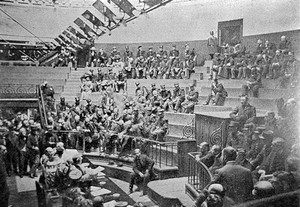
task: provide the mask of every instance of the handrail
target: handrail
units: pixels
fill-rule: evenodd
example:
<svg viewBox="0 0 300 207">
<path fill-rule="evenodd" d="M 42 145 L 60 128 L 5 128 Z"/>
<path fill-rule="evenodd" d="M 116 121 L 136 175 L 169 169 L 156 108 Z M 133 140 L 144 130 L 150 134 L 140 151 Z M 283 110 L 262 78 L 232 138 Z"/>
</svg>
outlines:
<svg viewBox="0 0 300 207">
<path fill-rule="evenodd" d="M 205 164 L 200 161 L 198 161 L 195 159 L 195 155 L 199 153 L 197 152 L 190 152 L 192 153 L 188 153 L 189 160 L 188 173 L 188 183 L 193 186 L 195 190 L 199 191 L 204 189 L 213 179 L 213 176 Z"/>
</svg>

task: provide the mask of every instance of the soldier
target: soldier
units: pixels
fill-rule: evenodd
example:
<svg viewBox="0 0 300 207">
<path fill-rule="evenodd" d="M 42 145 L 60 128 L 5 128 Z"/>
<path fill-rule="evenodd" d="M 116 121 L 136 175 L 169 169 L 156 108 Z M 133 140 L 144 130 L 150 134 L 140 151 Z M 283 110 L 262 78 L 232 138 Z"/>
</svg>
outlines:
<svg viewBox="0 0 300 207">
<path fill-rule="evenodd" d="M 116 87 L 116 92 L 120 92 L 120 90 L 124 91 L 122 92 L 125 93 L 125 84 L 126 80 L 124 79 L 126 79 L 126 75 L 122 73 L 124 72 L 120 71 L 119 72 L 118 76 L 117 74 Z"/>
<path fill-rule="evenodd" d="M 5 166 L 4 157 L 6 156 L 7 150 L 5 146 L 4 145 L 0 145 L 0 184 L 1 188 L 0 193 L 0 205 L 4 207 L 8 207 L 9 198 L 10 192 L 9 194 L 9 189 L 7 184 L 7 180 Z"/>
<path fill-rule="evenodd" d="M 208 105 L 211 99 L 213 98 L 213 105 L 217 105 L 220 106 L 224 105 L 225 99 L 227 96 L 227 92 L 221 83 L 218 83 L 218 79 L 214 79 L 214 80 L 211 86 L 211 92 L 208 96 L 205 103 L 202 105 Z"/>
<path fill-rule="evenodd" d="M 136 106 L 133 110 L 133 116 L 131 122 L 131 126 L 129 130 L 129 132 L 135 135 L 140 136 L 141 134 L 141 129 L 143 125 L 143 121 L 144 119 L 142 115 L 143 114 L 140 114 L 138 109 Z"/>
<path fill-rule="evenodd" d="M 199 93 L 196 91 L 195 90 L 194 84 L 190 84 L 188 93 L 185 100 L 182 104 L 182 108 L 184 109 L 184 113 L 193 113 L 194 109 L 194 106 L 197 104 L 198 100 Z"/>
<path fill-rule="evenodd" d="M 289 52 L 292 51 L 292 47 L 291 42 L 285 37 L 287 36 L 281 36 L 281 41 L 280 41 L 278 49 L 283 53 L 285 52 Z"/>
<path fill-rule="evenodd" d="M 254 97 L 258 98 L 259 88 L 261 88 L 262 87 L 261 76 L 259 72 L 257 71 L 256 67 L 252 67 L 251 70 L 251 74 L 249 80 L 247 81 L 247 85 L 243 85 L 242 87 L 243 93 L 241 94 L 248 96 L 250 90 L 251 91 L 252 91 Z"/>
<path fill-rule="evenodd" d="M 253 123 L 254 125 L 256 122 L 256 108 L 248 103 L 248 97 L 244 95 L 243 94 L 240 98 L 241 104 L 234 109 L 230 114 L 230 116 L 233 120 L 234 121 L 238 122 L 239 124 L 238 128 L 239 130 L 243 128 L 245 124 Z"/>
<path fill-rule="evenodd" d="M 183 71 L 184 73 L 183 68 L 183 64 L 180 60 L 179 57 L 175 57 L 175 58 L 172 63 L 170 67 L 171 77 L 171 78 L 176 79 L 183 79 L 184 76 Z"/>
<path fill-rule="evenodd" d="M 134 76 L 134 72 L 133 65 L 134 61 L 133 52 L 129 50 L 129 46 L 127 46 L 126 45 L 125 50 L 123 57 L 124 58 L 123 60 L 125 64 L 124 63 L 124 67 L 126 72 L 126 77 L 129 78 L 133 78 Z"/>
<path fill-rule="evenodd" d="M 13 166 L 13 170 L 16 175 L 18 174 L 18 153 L 17 145 L 18 139 L 18 133 L 13 129 L 13 125 L 10 123 L 8 127 L 9 127 L 9 129 L 6 146 L 7 148 L 8 153 L 7 154 L 7 175 L 10 176 L 11 174 L 11 169 L 12 171 L 11 165 Z"/>
<path fill-rule="evenodd" d="M 270 73 L 270 78 L 272 79 L 276 79 L 280 76 L 282 75 L 283 71 L 282 72 L 283 61 L 282 54 L 281 56 L 280 50 L 276 50 L 275 55 L 272 60 L 271 63 L 271 71 L 269 71 Z"/>
<path fill-rule="evenodd" d="M 121 56 L 120 57 L 120 52 L 118 51 L 117 50 L 115 46 L 114 46 L 109 58 L 109 65 L 111 65 L 119 60 L 120 60 Z"/>
<path fill-rule="evenodd" d="M 41 86 L 42 94 L 44 98 L 46 107 L 47 112 L 48 111 L 55 111 L 54 109 L 54 105 L 55 101 L 54 96 L 55 92 L 53 87 L 48 85 L 48 82 L 46 81 L 45 80 Z"/>
<path fill-rule="evenodd" d="M 184 89 L 181 89 L 179 85 L 179 83 L 175 83 L 174 86 L 174 88 L 173 92 L 172 97 L 169 103 L 169 107 L 172 111 L 173 109 L 175 113 L 179 110 L 181 113 L 181 105 L 184 101 L 185 100 L 185 96 Z"/>
<path fill-rule="evenodd" d="M 19 175 L 22 179 L 23 176 L 27 174 L 27 168 L 29 157 L 28 159 L 27 147 L 26 147 L 28 136 L 30 132 L 28 128 L 29 127 L 29 123 L 28 120 L 24 120 L 22 124 L 22 126 L 19 130 L 19 135 L 17 143 L 17 145 L 19 156 Z"/>
<path fill-rule="evenodd" d="M 141 45 L 139 46 L 138 47 L 137 54 L 136 55 L 136 59 L 142 57 L 140 56 L 145 57 L 145 51 L 143 50 Z"/>
<path fill-rule="evenodd" d="M 155 114 L 152 113 L 152 107 L 147 107 L 145 108 L 146 112 L 144 116 L 143 125 L 141 131 L 142 136 L 145 138 L 149 138 L 151 129 L 153 124 L 155 123 L 156 119 Z"/>
<path fill-rule="evenodd" d="M 67 108 L 71 108 L 71 106 L 67 103 L 65 102 L 65 98 L 63 97 L 60 98 L 60 104 L 59 102 L 56 106 L 57 114 L 58 115 L 63 112 L 66 112 Z"/>
<path fill-rule="evenodd" d="M 176 48 L 176 45 L 172 45 L 172 49 L 169 53 L 169 60 L 167 64 L 167 65 L 171 66 L 169 65 L 173 65 L 173 61 L 174 61 L 176 57 L 179 57 L 179 52 Z"/>
<path fill-rule="evenodd" d="M 212 63 L 212 67 L 210 71 L 210 76 L 209 80 L 212 80 L 213 78 L 215 79 L 218 75 L 219 77 L 223 76 L 222 71 L 223 61 L 220 57 L 220 54 L 219 53 L 215 53 L 213 58 L 212 61 L 213 61 Z"/>
<path fill-rule="evenodd" d="M 156 121 L 153 125 L 151 129 L 150 135 L 153 140 L 156 140 L 161 142 L 166 140 L 164 140 L 166 133 L 167 135 L 168 127 L 168 122 L 164 117 L 164 110 L 159 108 L 157 116 L 159 116 L 158 117 Z"/>
<path fill-rule="evenodd" d="M 136 75 L 138 79 L 145 78 L 146 76 L 146 60 L 144 56 L 142 55 L 136 58 L 136 60 L 135 69 L 136 67 Z"/>
<path fill-rule="evenodd" d="M 251 137 L 252 138 L 251 143 L 250 149 L 247 154 L 246 157 L 251 163 L 257 156 L 261 151 L 264 146 L 264 143 L 265 135 L 261 135 L 261 129 L 260 131 L 257 127 L 257 130 L 255 130 Z M 266 134 L 271 132 L 268 130 L 264 132 Z"/>
<path fill-rule="evenodd" d="M 39 147 L 38 149 L 40 138 L 37 125 L 32 125 L 31 128 L 31 132 L 28 137 L 26 145 L 26 150 L 28 154 L 30 170 L 29 177 L 31 177 L 32 178 L 37 177 L 36 172 L 37 169 L 39 164 Z"/>
<path fill-rule="evenodd" d="M 150 45 L 149 50 L 146 54 L 146 65 L 148 66 L 146 66 L 149 71 L 149 69 L 156 56 L 156 52 L 153 51 L 153 47 L 151 46 Z"/>
<path fill-rule="evenodd" d="M 150 97 L 150 106 L 155 107 L 159 107 L 162 101 L 162 99 L 159 95 L 158 97 L 158 94 L 157 90 L 153 90 L 153 95 L 154 96 Z"/>
<path fill-rule="evenodd" d="M 99 50 L 97 62 L 98 67 L 105 67 L 107 65 L 108 61 L 108 57 L 106 53 L 104 52 L 103 48 L 100 48 Z"/>
<path fill-rule="evenodd" d="M 95 47 L 91 47 L 89 53 L 87 57 L 88 59 L 86 65 L 86 67 L 96 67 L 97 63 L 97 54 L 96 49 Z"/>
<path fill-rule="evenodd" d="M 210 31 L 210 38 L 209 36 L 207 44 L 209 53 L 211 60 L 213 59 L 214 55 L 214 54 L 218 52 L 218 39 L 214 36 L 214 32 L 212 31 Z"/>
<path fill-rule="evenodd" d="M 165 111 L 168 109 L 169 103 L 171 99 L 171 92 L 167 90 L 166 91 L 165 85 L 161 85 L 161 90 L 159 91 L 159 95 L 161 98 L 161 104 L 160 104 Z"/>
</svg>

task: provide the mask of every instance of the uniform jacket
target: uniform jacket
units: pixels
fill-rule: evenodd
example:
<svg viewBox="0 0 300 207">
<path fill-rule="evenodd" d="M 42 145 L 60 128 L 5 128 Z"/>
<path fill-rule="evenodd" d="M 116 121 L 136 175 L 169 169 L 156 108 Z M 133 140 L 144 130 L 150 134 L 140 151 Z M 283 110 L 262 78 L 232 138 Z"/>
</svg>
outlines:
<svg viewBox="0 0 300 207">
<path fill-rule="evenodd" d="M 138 156 L 137 155 L 134 159 L 133 166 L 133 171 L 138 174 L 138 173 L 143 172 L 141 173 L 145 173 L 146 169 L 147 170 L 150 172 L 151 172 L 154 165 L 154 161 L 146 155 L 142 154 Z"/>
<path fill-rule="evenodd" d="M 256 108 L 248 103 L 246 106 L 241 106 L 243 105 L 238 106 L 230 113 L 230 117 L 237 121 L 238 121 L 243 124 L 248 123 L 255 122 L 256 116 Z M 233 116 L 237 114 L 239 116 L 236 118 Z"/>
<path fill-rule="evenodd" d="M 253 183 L 252 178 L 251 171 L 239 165 L 234 161 L 229 161 L 231 162 L 227 162 L 225 166 L 216 171 L 216 174 L 212 183 L 218 183 L 222 185 L 225 189 L 225 195 L 232 199 L 233 199 L 233 201 L 237 203 L 241 203 L 251 199 L 251 195 L 253 188 Z"/>
</svg>

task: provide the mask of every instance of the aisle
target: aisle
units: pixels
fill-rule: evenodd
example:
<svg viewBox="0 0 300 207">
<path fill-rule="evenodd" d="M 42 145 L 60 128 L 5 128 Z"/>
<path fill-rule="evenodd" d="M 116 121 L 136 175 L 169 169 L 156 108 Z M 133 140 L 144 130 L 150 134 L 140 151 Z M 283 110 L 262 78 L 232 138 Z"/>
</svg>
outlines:
<svg viewBox="0 0 300 207">
<path fill-rule="evenodd" d="M 36 191 L 27 191 L 18 193 L 16 179 L 15 175 L 10 176 L 12 177 L 7 177 L 7 182 L 9 187 L 10 193 L 10 195 L 9 204 L 14 206 L 15 207 L 37 207 L 38 205 L 37 200 Z"/>
</svg>

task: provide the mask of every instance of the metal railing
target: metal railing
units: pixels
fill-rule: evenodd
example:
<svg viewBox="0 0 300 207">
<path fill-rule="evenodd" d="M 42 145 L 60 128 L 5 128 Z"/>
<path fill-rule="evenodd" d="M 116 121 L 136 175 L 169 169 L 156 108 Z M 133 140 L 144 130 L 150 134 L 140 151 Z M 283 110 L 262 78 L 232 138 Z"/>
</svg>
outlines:
<svg viewBox="0 0 300 207">
<path fill-rule="evenodd" d="M 106 146 L 107 141 L 100 139 L 98 142 L 99 155 L 101 153 L 108 153 L 117 154 L 120 156 L 125 156 L 127 155 L 132 156 L 135 148 L 139 148 L 146 154 L 156 162 L 154 163 L 160 167 L 165 166 L 178 166 L 177 146 L 177 142 L 161 142 L 140 137 L 128 136 L 127 139 L 132 139 L 128 143 L 127 147 L 118 143 L 118 139 L 111 142 L 113 148 L 107 151 L 107 144 Z M 87 140 L 86 138 L 83 138 L 83 144 L 82 148 L 83 152 L 86 152 Z M 124 147 L 126 147 L 126 153 L 124 153 Z M 74 131 L 71 132 L 74 133 Z"/>
<path fill-rule="evenodd" d="M 207 167 L 206 168 L 205 164 L 200 161 L 198 161 L 195 159 L 195 155 L 199 154 L 199 152 L 190 152 L 192 153 L 188 153 L 189 158 L 188 163 L 188 183 L 193 186 L 195 190 L 200 191 L 204 189 L 212 180 L 213 178 L 211 173 Z"/>
<path fill-rule="evenodd" d="M 159 167 L 166 166 L 176 166 L 178 165 L 177 146 L 177 142 L 161 142 L 147 139 L 146 141 L 149 145 L 149 155 L 155 162 Z"/>
</svg>

